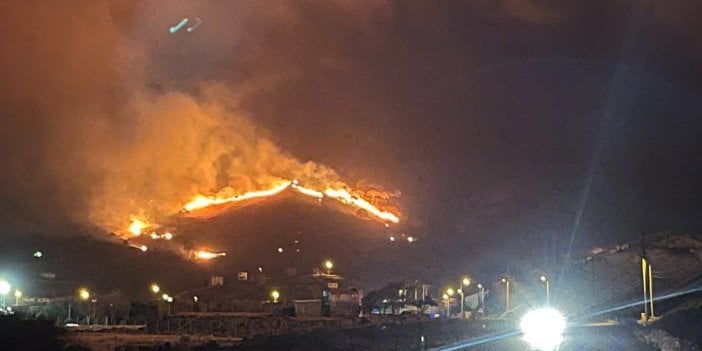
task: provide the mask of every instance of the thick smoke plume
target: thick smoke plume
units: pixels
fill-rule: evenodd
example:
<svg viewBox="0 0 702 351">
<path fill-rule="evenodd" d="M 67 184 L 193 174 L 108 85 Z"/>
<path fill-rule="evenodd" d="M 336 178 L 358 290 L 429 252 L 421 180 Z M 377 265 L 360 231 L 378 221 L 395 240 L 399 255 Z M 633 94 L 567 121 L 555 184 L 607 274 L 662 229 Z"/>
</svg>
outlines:
<svg viewBox="0 0 702 351">
<path fill-rule="evenodd" d="M 199 13 L 204 17 L 206 6 L 195 8 L 182 2 L 169 2 L 167 7 L 138 3 L 81 1 L 52 3 L 26 1 L 7 4 L 1 17 L 3 50 L 0 65 L 4 79 L 1 97 L 3 127 L 0 131 L 0 193 L 3 199 L 0 210 L 5 230 L 41 230 L 62 228 L 71 223 L 93 224 L 108 231 L 124 233 L 134 215 L 154 223 L 181 210 L 184 204 L 198 194 L 234 195 L 241 192 L 264 189 L 282 179 L 297 179 L 308 187 L 343 186 L 337 174 L 328 167 L 298 160 L 278 148 L 265 132 L 237 107 L 247 92 L 279 80 L 277 72 L 253 75 L 249 80 L 221 82 L 207 74 L 207 66 L 226 66 L 225 57 L 241 58 L 256 46 L 249 41 L 271 21 L 283 20 L 292 16 L 285 7 L 253 2 L 228 10 L 240 23 L 233 28 L 216 24 L 217 8 L 211 10 L 198 43 L 167 34 L 168 23 L 180 13 Z M 197 57 L 163 56 L 174 50 L 168 41 L 182 40 Z M 245 53 L 232 55 L 231 49 L 236 47 Z M 260 21 L 262 11 L 270 14 L 265 21 Z M 192 77 L 193 70 L 204 77 Z"/>
</svg>

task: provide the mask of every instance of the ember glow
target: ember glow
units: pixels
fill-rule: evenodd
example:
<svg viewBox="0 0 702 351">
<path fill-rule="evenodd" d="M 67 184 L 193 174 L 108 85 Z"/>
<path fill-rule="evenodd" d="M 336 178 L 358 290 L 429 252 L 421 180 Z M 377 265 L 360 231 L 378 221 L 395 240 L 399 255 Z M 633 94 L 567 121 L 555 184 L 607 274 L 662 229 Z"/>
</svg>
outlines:
<svg viewBox="0 0 702 351">
<path fill-rule="evenodd" d="M 212 252 L 204 250 L 198 250 L 194 252 L 194 256 L 196 259 L 205 260 L 210 260 L 219 257 L 227 256 L 225 252 Z"/>
</svg>

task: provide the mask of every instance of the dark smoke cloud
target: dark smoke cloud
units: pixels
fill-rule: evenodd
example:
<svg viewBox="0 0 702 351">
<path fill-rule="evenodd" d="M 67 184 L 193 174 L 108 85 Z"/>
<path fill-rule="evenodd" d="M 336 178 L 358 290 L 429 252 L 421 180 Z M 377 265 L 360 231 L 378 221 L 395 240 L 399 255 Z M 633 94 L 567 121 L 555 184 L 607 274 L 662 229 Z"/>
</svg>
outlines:
<svg viewBox="0 0 702 351">
<path fill-rule="evenodd" d="M 0 133 L 0 219 L 5 226 L 55 227 L 76 221 L 120 226 L 134 210 L 160 217 L 176 210 L 186 193 L 218 191 L 224 184 L 244 188 L 256 187 L 253 178 L 282 172 L 276 164 L 305 169 L 308 159 L 338 171 L 340 179 L 364 180 L 403 192 L 402 207 L 419 232 L 453 238 L 468 246 L 477 238 L 518 236 L 526 241 L 544 233 L 556 237 L 569 229 L 612 73 L 621 62 L 635 65 L 634 84 L 643 82 L 634 103 L 648 101 L 634 113 L 617 115 L 616 145 L 607 147 L 605 174 L 595 192 L 608 210 L 592 210 L 585 220 L 587 233 L 601 240 L 644 217 L 639 200 L 655 202 L 659 196 L 647 200 L 639 175 L 655 168 L 678 149 L 696 150 L 686 133 L 678 148 L 668 142 L 681 134 L 672 124 L 693 130 L 702 73 L 697 3 L 691 2 L 584 1 L 576 2 L 528 0 L 480 1 L 343 1 L 204 1 L 102 2 L 94 1 L 9 3 L 2 8 L 0 112 L 4 123 Z M 632 11 L 643 5 L 637 55 L 622 58 L 621 53 Z M 182 17 L 201 17 L 204 22 L 195 32 L 172 35 L 166 31 Z M 680 166 L 679 177 L 669 183 L 690 184 L 694 168 Z"/>
<path fill-rule="evenodd" d="M 269 85 L 281 84 L 285 77 L 283 71 L 257 73 L 254 63 L 240 64 L 241 60 L 251 60 L 266 29 L 274 23 L 296 22 L 296 10 L 278 2 L 239 2 L 219 3 L 166 2 L 156 3 L 75 1 L 60 3 L 26 2 L 13 4 L 4 9 L 3 25 L 10 29 L 3 32 L 2 71 L 6 78 L 2 93 L 3 123 L 0 159 L 3 165 L 0 188 L 3 200 L 3 224 L 10 229 L 37 230 L 55 230 L 71 223 L 95 224 L 109 231 L 124 231 L 133 215 L 153 222 L 178 211 L 186 201 L 197 193 L 229 195 L 267 187 L 276 180 L 298 178 L 307 185 L 321 187 L 343 185 L 334 170 L 309 162 L 300 162 L 275 145 L 261 126 L 254 124 L 238 107 L 242 98 Z M 171 35 L 166 29 L 183 17 L 201 17 L 205 22 L 196 32 Z"/>
</svg>

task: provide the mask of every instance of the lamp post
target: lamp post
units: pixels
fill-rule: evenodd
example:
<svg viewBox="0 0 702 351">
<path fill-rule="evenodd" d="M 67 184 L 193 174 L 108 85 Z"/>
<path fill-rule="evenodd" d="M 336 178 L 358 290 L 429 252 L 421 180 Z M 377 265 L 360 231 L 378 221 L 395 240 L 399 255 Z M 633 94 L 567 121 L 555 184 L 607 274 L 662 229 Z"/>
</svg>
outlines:
<svg viewBox="0 0 702 351">
<path fill-rule="evenodd" d="M 461 305 L 460 303 L 461 311 L 461 318 L 465 318 L 464 308 L 465 302 L 465 292 L 464 288 L 467 288 L 470 284 L 470 279 L 466 278 L 464 278 L 461 282 L 461 283 L 460 287 L 458 291 L 461 297 Z"/>
<path fill-rule="evenodd" d="M 165 293 L 161 295 L 162 299 L 166 302 L 168 310 L 168 316 L 172 315 L 171 314 L 171 305 L 173 301 L 173 297 Z"/>
<path fill-rule="evenodd" d="M 155 283 L 154 283 L 150 285 L 150 291 L 155 294 L 157 294 L 159 293 L 161 289 L 159 285 Z"/>
<path fill-rule="evenodd" d="M 78 297 L 83 301 L 87 301 L 90 297 L 90 293 L 87 289 L 83 288 L 80 288 L 78 292 Z M 89 319 L 91 318 L 87 317 L 88 321 L 88 324 L 91 324 Z M 70 317 L 70 311 L 69 313 L 69 319 Z"/>
<path fill-rule="evenodd" d="M 92 298 L 91 301 L 93 309 L 93 324 L 97 324 L 96 313 L 96 306 L 97 300 L 96 298 Z"/>
<path fill-rule="evenodd" d="M 18 290 L 15 290 L 14 294 L 16 301 L 15 300 L 15 305 L 19 305 L 20 304 L 20 300 L 23 295 L 22 291 Z"/>
<path fill-rule="evenodd" d="M 542 275 L 540 278 L 541 281 L 545 283 L 546 299 L 546 305 L 549 306 L 550 304 L 550 281 L 546 276 Z"/>
<path fill-rule="evenodd" d="M 506 296 L 505 300 L 506 312 L 509 311 L 510 303 L 510 281 L 506 278 L 502 278 L 502 283 L 506 284 L 505 285 L 505 290 Z"/>
<path fill-rule="evenodd" d="M 449 305 L 448 296 L 448 294 L 444 293 L 444 295 L 442 296 L 446 302 L 446 319 L 448 319 L 450 314 L 451 314 L 451 305 Z"/>
<path fill-rule="evenodd" d="M 479 290 L 479 303 L 480 309 L 479 307 L 479 312 L 484 313 L 484 289 L 483 285 L 479 283 L 477 286 Z"/>
<path fill-rule="evenodd" d="M 331 260 L 327 260 L 323 263 L 324 269 L 325 267 L 326 272 L 328 275 L 332 273 L 331 272 L 334 266 L 333 262 Z"/>
<path fill-rule="evenodd" d="M 0 280 L 0 307 L 4 307 L 6 306 L 6 302 L 5 298 L 8 293 L 10 292 L 12 287 L 10 283 L 4 280 Z"/>
<path fill-rule="evenodd" d="M 452 288 L 448 288 L 445 294 L 447 302 L 447 318 L 450 318 L 450 300 L 452 296 L 453 296 L 455 292 Z"/>
</svg>

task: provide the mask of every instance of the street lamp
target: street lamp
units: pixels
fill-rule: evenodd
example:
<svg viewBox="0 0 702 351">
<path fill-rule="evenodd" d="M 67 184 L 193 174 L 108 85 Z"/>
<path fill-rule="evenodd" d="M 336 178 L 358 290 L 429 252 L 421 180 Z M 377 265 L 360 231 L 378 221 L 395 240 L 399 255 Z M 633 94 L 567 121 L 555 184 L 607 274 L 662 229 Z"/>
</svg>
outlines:
<svg viewBox="0 0 702 351">
<path fill-rule="evenodd" d="M 14 295 L 16 299 L 16 301 L 15 305 L 19 305 L 19 303 L 20 299 L 23 295 L 22 291 L 18 290 L 15 290 Z"/>
<path fill-rule="evenodd" d="M 169 296 L 169 295 L 164 293 L 161 297 L 167 303 L 168 307 L 168 314 L 170 317 L 171 313 L 171 305 L 173 301 L 173 297 Z"/>
<path fill-rule="evenodd" d="M 480 307 L 479 312 L 483 312 L 484 314 L 484 289 L 483 285 L 479 283 L 477 286 L 479 290 L 479 303 Z"/>
<path fill-rule="evenodd" d="M 89 299 L 90 297 L 90 293 L 87 289 L 83 288 L 81 288 L 78 293 L 79 298 L 84 301 Z"/>
<path fill-rule="evenodd" d="M 458 291 L 461 297 L 461 305 L 460 303 L 461 311 L 461 318 L 465 318 L 464 308 L 465 302 L 465 297 L 464 299 L 465 294 L 464 287 L 468 287 L 470 284 L 470 280 L 469 278 L 465 278 L 461 281 L 461 285 Z"/>
<path fill-rule="evenodd" d="M 275 290 L 274 289 L 271 293 L 271 297 L 273 300 L 273 302 L 274 304 L 278 303 L 278 299 L 280 298 L 280 294 L 279 291 Z"/>
<path fill-rule="evenodd" d="M 157 294 L 161 291 L 160 286 L 154 283 L 155 284 L 151 284 L 150 289 L 153 292 L 151 293 Z"/>
<path fill-rule="evenodd" d="M 91 301 L 93 309 L 93 323 L 96 324 L 97 324 L 96 311 L 96 307 L 97 299 L 93 298 Z"/>
<path fill-rule="evenodd" d="M 510 285 L 510 281 L 506 278 L 502 278 L 501 282 L 505 284 L 506 299 L 505 297 L 506 304 L 505 302 L 506 309 L 506 312 L 509 311 L 510 303 L 510 288 L 509 290 Z"/>
<path fill-rule="evenodd" d="M 548 278 L 546 276 L 542 275 L 540 278 L 541 281 L 545 283 L 546 299 L 546 305 L 549 306 L 550 304 L 550 282 Z"/>
<path fill-rule="evenodd" d="M 323 265 L 326 270 L 327 274 L 331 274 L 331 270 L 333 269 L 334 265 L 332 261 L 330 260 L 326 260 L 323 264 Z"/>
<path fill-rule="evenodd" d="M 447 315 L 446 314 L 448 320 L 450 313 L 450 306 L 449 295 L 445 293 L 444 293 L 442 297 L 446 301 Z"/>
<path fill-rule="evenodd" d="M 90 297 L 91 294 L 90 293 L 86 288 L 80 288 L 78 291 L 78 295 L 79 299 L 83 301 L 87 301 Z M 90 317 L 86 316 L 87 321 L 88 319 L 88 325 Z M 69 319 L 70 317 L 70 303 L 69 305 Z"/>
<path fill-rule="evenodd" d="M 10 292 L 12 287 L 10 283 L 4 280 L 0 280 L 0 295 L 1 299 L 0 303 L 0 307 L 5 307 L 6 303 L 5 302 L 5 296 Z"/>
<path fill-rule="evenodd" d="M 453 296 L 455 292 L 452 288 L 448 288 L 446 291 L 446 294 L 445 294 L 447 302 L 447 318 L 450 318 L 450 300 L 452 296 Z"/>
</svg>

